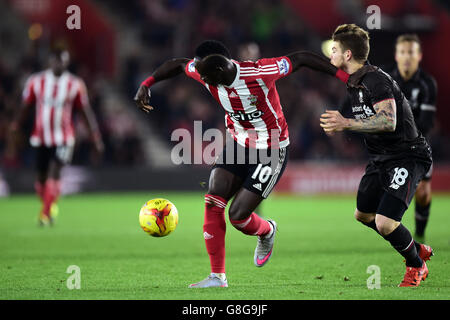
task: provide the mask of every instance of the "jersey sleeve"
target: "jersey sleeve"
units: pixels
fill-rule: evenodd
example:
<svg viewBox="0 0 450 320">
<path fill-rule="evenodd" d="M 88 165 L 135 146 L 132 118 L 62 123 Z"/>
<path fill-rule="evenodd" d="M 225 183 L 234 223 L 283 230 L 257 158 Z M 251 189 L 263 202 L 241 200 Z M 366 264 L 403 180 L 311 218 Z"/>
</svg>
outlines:
<svg viewBox="0 0 450 320">
<path fill-rule="evenodd" d="M 75 97 L 74 102 L 74 107 L 77 109 L 83 109 L 89 107 L 89 99 L 86 86 L 83 80 L 80 79 L 76 82 L 78 82 L 78 86 Z"/>
<path fill-rule="evenodd" d="M 379 74 L 375 72 L 369 72 L 363 80 L 363 83 L 367 88 L 370 92 L 371 96 L 371 100 L 372 106 L 384 100 L 390 99 L 394 99 L 393 89 L 393 85 L 391 81 L 389 81 L 388 77 Z"/>
<path fill-rule="evenodd" d="M 27 80 L 25 84 L 24 89 L 22 95 L 22 99 L 23 103 L 25 106 L 29 106 L 35 103 L 36 102 L 35 87 L 34 89 L 35 83 L 35 78 L 34 76 L 30 76 Z"/>
<path fill-rule="evenodd" d="M 292 63 L 290 59 L 286 56 L 280 56 L 282 57 L 268 58 L 261 59 L 256 62 L 257 68 L 262 71 L 262 78 L 269 81 L 275 81 L 284 77 L 292 73 L 293 69 Z"/>
<path fill-rule="evenodd" d="M 195 67 L 195 63 L 193 59 L 186 64 L 185 69 L 185 74 L 189 77 L 203 84 L 204 84 L 204 82 L 201 78 L 200 74 L 197 71 Z"/>
</svg>

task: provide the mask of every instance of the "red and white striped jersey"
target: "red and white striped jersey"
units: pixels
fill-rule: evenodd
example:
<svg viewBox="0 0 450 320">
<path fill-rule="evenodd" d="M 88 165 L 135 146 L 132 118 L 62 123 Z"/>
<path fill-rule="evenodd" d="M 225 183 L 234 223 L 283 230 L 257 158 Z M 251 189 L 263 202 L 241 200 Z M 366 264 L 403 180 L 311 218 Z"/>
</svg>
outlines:
<svg viewBox="0 0 450 320">
<path fill-rule="evenodd" d="M 234 61 L 237 69 L 236 78 L 230 86 L 218 85 L 217 87 L 209 85 L 202 80 L 200 75 L 195 68 L 193 59 L 186 65 L 185 72 L 188 76 L 202 83 L 209 91 L 216 100 L 226 110 L 225 124 L 228 131 L 239 144 L 246 147 L 261 149 L 284 147 L 289 146 L 289 136 L 287 123 L 282 110 L 278 93 L 275 85 L 275 81 L 292 73 L 292 63 L 288 57 L 283 56 L 278 58 L 261 59 L 255 62 L 249 61 L 242 62 Z"/>
<path fill-rule="evenodd" d="M 58 78 L 50 69 L 31 75 L 26 82 L 23 93 L 23 102 L 28 107 L 35 105 L 35 116 L 34 127 L 30 139 L 31 146 L 43 146 L 50 147 L 67 145 L 72 146 L 75 142 L 75 136 L 72 115 L 73 108 L 86 108 L 89 104 L 87 90 L 83 80 L 67 71 L 63 72 Z"/>
</svg>

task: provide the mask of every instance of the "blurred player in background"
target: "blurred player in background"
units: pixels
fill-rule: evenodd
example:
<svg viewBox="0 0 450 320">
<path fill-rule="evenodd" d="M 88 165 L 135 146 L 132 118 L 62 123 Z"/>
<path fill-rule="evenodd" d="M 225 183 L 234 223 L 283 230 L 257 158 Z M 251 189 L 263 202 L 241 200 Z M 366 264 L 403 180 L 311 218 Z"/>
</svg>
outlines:
<svg viewBox="0 0 450 320">
<path fill-rule="evenodd" d="M 10 129 L 12 133 L 17 133 L 23 126 L 30 112 L 34 109 L 34 125 L 30 139 L 30 145 L 36 149 L 36 162 L 37 176 L 35 184 L 35 190 L 42 202 L 42 208 L 39 214 L 39 225 L 52 225 L 57 211 L 56 202 L 60 194 L 60 174 L 62 167 L 71 161 L 75 140 L 75 133 L 73 119 L 73 110 L 78 110 L 88 125 L 97 153 L 103 152 L 104 147 L 95 117 L 89 103 L 87 91 L 84 81 L 67 70 L 70 58 L 68 51 L 60 49 L 53 49 L 49 56 L 49 69 L 31 75 L 26 82 L 23 92 L 23 105 L 16 118 L 11 125 Z"/>
<path fill-rule="evenodd" d="M 260 57 L 260 50 L 258 44 L 254 42 L 249 42 L 243 44 L 239 46 L 239 52 L 238 56 L 240 61 L 256 61 L 261 58 Z"/>
<path fill-rule="evenodd" d="M 349 75 L 330 64 L 325 58 L 308 52 L 297 52 L 281 57 L 241 62 L 232 59 L 227 48 L 220 42 L 210 40 L 204 42 L 197 47 L 194 59 L 180 58 L 167 61 L 142 83 L 135 97 L 137 106 L 147 112 L 151 111 L 149 89 L 154 83 L 183 74 L 201 83 L 225 110 L 225 121 L 227 129 L 233 138 L 232 142 L 225 145 L 221 158 L 223 161 L 214 165 L 211 172 L 208 192 L 205 196 L 205 214 L 203 229 L 206 248 L 210 259 L 211 273 L 206 279 L 191 285 L 190 288 L 227 287 L 228 283 L 225 274 L 225 209 L 229 201 L 234 197 L 228 212 L 231 224 L 238 230 L 247 235 L 259 237 L 254 255 L 254 264 L 258 267 L 265 265 L 271 256 L 277 227 L 275 221 L 262 219 L 254 211 L 269 194 L 282 176 L 288 157 L 289 136 L 287 123 L 282 110 L 275 82 L 304 66 L 327 73 L 347 82 Z M 261 150 L 271 157 L 275 154 L 277 161 L 265 162 L 259 152 Z M 257 158 L 251 158 L 252 150 L 258 150 Z M 240 153 L 245 159 L 237 158 Z"/>
<path fill-rule="evenodd" d="M 413 112 L 415 122 L 418 128 L 429 142 L 429 134 L 434 125 L 436 106 L 437 86 L 434 78 L 422 70 L 419 66 L 422 56 L 422 50 L 420 40 L 416 34 L 406 34 L 398 37 L 396 42 L 395 59 L 397 64 L 396 68 L 388 72 L 399 85 L 405 96 L 408 100 Z M 419 184 L 415 193 L 415 238 L 421 242 L 425 242 L 425 231 L 429 216 L 432 197 L 431 190 L 432 166 L 425 176 Z"/>
<path fill-rule="evenodd" d="M 345 119 L 339 111 L 326 111 L 321 117 L 321 126 L 327 134 L 347 130 L 363 133 L 370 159 L 360 183 L 357 195 L 357 207 L 355 211 L 355 219 L 378 232 L 406 260 L 406 273 L 399 287 L 410 287 L 417 286 L 428 276 L 428 269 L 425 262 L 434 253 L 430 247 L 415 241 L 409 231 L 401 222 L 404 213 L 408 208 L 418 184 L 430 168 L 432 163 L 430 147 L 415 125 L 411 108 L 396 82 L 386 73 L 377 67 L 368 65 L 367 60 L 370 49 L 368 32 L 353 24 L 346 24 L 337 27 L 333 35 L 331 63 L 337 67 L 341 68 L 358 80 L 359 86 L 347 88 L 351 103 L 348 111 L 352 116 Z"/>
</svg>

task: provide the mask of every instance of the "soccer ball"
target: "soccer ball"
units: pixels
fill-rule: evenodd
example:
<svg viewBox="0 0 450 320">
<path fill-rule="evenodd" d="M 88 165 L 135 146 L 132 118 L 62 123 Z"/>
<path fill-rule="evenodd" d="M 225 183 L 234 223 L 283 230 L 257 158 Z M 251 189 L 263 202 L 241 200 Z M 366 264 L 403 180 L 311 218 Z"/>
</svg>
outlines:
<svg viewBox="0 0 450 320">
<path fill-rule="evenodd" d="M 139 220 L 141 228 L 148 234 L 155 237 L 161 237 L 166 236 L 175 230 L 178 223 L 178 213 L 177 209 L 174 204 L 167 200 L 162 198 L 158 198 L 147 201 L 142 207 L 139 214 Z"/>
</svg>

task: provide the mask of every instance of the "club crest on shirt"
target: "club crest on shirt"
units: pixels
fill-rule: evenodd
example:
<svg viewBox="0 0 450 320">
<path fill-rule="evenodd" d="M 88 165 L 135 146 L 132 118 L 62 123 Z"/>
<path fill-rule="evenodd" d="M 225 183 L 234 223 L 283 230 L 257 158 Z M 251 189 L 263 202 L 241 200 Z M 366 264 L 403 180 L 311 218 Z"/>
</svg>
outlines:
<svg viewBox="0 0 450 320">
<path fill-rule="evenodd" d="M 411 107 L 414 109 L 418 107 L 418 99 L 420 91 L 420 89 L 418 88 L 413 88 L 411 92 L 411 96 L 409 100 Z"/>
<path fill-rule="evenodd" d="M 247 98 L 250 103 L 250 105 L 255 106 L 257 106 L 258 101 L 258 97 L 255 95 L 251 95 Z"/>
<path fill-rule="evenodd" d="M 359 90 L 359 102 L 362 103 L 364 102 L 364 98 L 362 90 Z"/>
<path fill-rule="evenodd" d="M 277 61 L 279 72 L 281 74 L 282 74 L 286 75 L 289 71 L 289 63 L 286 59 L 282 59 L 279 61 Z"/>
</svg>

